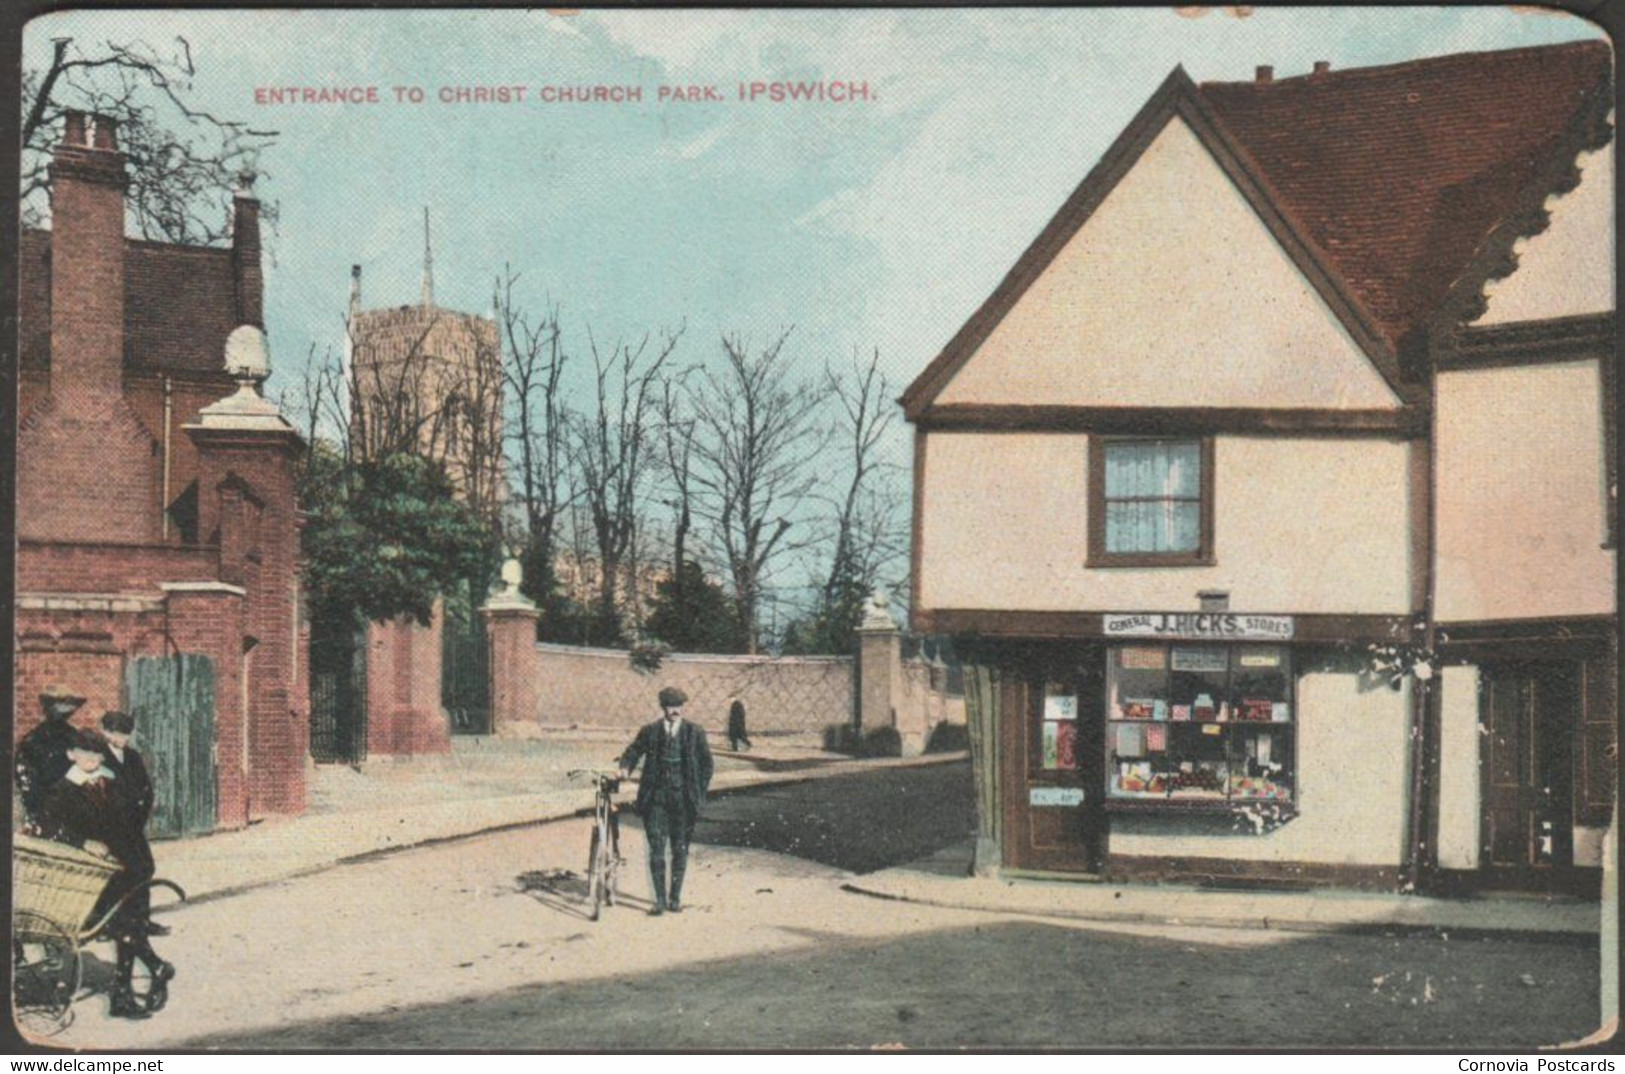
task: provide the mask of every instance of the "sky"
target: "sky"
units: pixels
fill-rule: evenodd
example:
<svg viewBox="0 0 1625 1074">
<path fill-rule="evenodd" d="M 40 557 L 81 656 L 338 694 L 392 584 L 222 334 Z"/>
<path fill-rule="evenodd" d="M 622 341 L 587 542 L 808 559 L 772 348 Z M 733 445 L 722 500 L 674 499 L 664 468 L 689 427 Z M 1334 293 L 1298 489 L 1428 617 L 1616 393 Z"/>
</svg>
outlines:
<svg viewBox="0 0 1625 1074">
<path fill-rule="evenodd" d="M 1569 15 L 1524 8 L 1241 9 L 614 11 L 561 15 L 540 11 L 73 11 L 40 17 L 25 29 L 25 63 L 48 60 L 51 38 L 142 40 L 162 52 L 184 36 L 196 65 L 195 98 L 214 111 L 279 130 L 258 193 L 279 210 L 277 230 L 267 237 L 266 324 L 280 383 L 315 349 L 339 346 L 352 263 L 362 265 L 366 307 L 412 303 L 420 291 L 423 207 L 432 215 L 436 297 L 442 307 L 489 311 L 493 280 L 506 264 L 522 274 L 516 296 L 531 309 L 555 301 L 580 350 L 588 327 L 601 342 L 687 325 L 679 363 L 715 361 L 723 331 L 763 343 L 791 327 L 788 351 L 808 373 L 878 348 L 895 397 L 964 323 L 1145 100 L 1177 64 L 1197 80 L 1250 80 L 1256 64 L 1273 64 L 1277 78 L 1307 73 L 1317 59 L 1341 69 L 1442 54 L 1602 37 L 1596 26 Z M 827 80 L 865 83 L 869 100 L 771 103 L 734 100 L 740 81 Z M 256 104 L 257 88 L 377 86 L 381 104 Z M 541 103 L 540 86 L 642 86 L 643 100 L 624 103 Z M 441 88 L 526 85 L 529 99 L 508 105 L 439 103 Z M 711 86 L 723 101 L 659 100 L 660 86 Z M 395 86 L 423 88 L 424 104 L 395 103 Z M 899 419 L 888 449 L 905 459 L 908 432 Z"/>
<path fill-rule="evenodd" d="M 366 306 L 411 303 L 420 289 L 423 206 L 433 219 L 436 298 L 443 307 L 488 311 L 493 279 L 506 263 L 521 273 L 520 298 L 560 303 L 567 328 L 615 339 L 686 323 L 684 361 L 709 360 L 724 330 L 762 341 L 792 326 L 790 352 L 810 369 L 876 348 L 897 391 L 916 375 L 984 298 L 1127 121 L 1177 63 L 1198 80 L 1249 79 L 1256 64 L 1273 64 L 1278 78 L 1304 73 L 1320 58 L 1340 69 L 1438 54 L 1602 36 L 1576 17 L 1501 8 L 1252 9 L 1252 13 L 1137 8 L 1021 11 L 613 11 L 561 16 L 539 11 L 73 12 L 46 15 L 26 27 L 25 54 L 36 65 L 49 55 L 50 38 L 143 40 L 162 51 L 184 36 L 197 66 L 196 98 L 217 111 L 281 131 L 258 190 L 281 217 L 268 245 L 266 325 L 279 369 L 300 364 L 309 348 L 338 344 L 352 263 L 362 265 Z M 659 101 L 660 85 L 712 85 L 731 99 L 739 82 L 797 79 L 866 82 L 871 100 L 842 102 Z M 255 89 L 276 86 L 377 86 L 385 104 L 256 105 Z M 642 102 L 549 104 L 534 99 L 539 86 L 639 85 Z M 508 105 L 439 103 L 440 87 L 527 85 L 529 100 Z M 392 86 L 421 86 L 424 104 L 394 104 Z"/>
</svg>

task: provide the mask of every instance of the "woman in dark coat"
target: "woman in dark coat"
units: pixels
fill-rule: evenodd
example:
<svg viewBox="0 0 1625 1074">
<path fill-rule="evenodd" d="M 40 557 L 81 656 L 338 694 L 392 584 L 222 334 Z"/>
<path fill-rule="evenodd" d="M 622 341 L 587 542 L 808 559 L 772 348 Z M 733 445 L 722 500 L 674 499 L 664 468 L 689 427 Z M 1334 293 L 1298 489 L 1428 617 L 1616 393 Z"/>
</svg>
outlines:
<svg viewBox="0 0 1625 1074">
<path fill-rule="evenodd" d="M 66 751 L 72 767 L 47 793 L 41 812 L 41 827 L 47 838 L 82 848 L 88 842 L 101 843 L 123 868 L 112 878 L 91 917 L 99 918 L 121 899 L 125 899 L 107 929 L 116 944 L 117 971 L 109 1014 L 115 1017 L 144 1019 L 167 1003 L 167 982 L 174 977 L 174 967 L 154 953 L 148 937 L 150 897 L 146 884 L 154 876 L 154 861 L 142 827 L 117 788 L 115 775 L 103 762 L 108 749 L 100 735 L 88 729 L 78 729 Z M 152 984 L 144 1005 L 135 995 L 131 983 L 137 957 L 150 968 Z"/>
</svg>

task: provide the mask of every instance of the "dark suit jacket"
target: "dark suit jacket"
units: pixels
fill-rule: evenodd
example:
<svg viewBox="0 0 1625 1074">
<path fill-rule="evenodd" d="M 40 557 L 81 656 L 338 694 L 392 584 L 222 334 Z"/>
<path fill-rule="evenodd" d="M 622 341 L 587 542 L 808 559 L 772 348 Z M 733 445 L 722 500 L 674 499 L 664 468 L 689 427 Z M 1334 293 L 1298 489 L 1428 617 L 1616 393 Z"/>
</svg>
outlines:
<svg viewBox="0 0 1625 1074">
<path fill-rule="evenodd" d="M 37 825 L 46 797 L 73 765 L 66 752 L 76 733 L 74 726 L 65 719 L 48 718 L 25 736 L 17 746 L 15 772 L 16 785 L 27 820 Z"/>
<path fill-rule="evenodd" d="M 683 755 L 681 796 L 691 816 L 697 816 L 713 774 L 713 761 L 704 730 L 686 718 L 679 726 L 678 733 Z M 630 773 L 642 759 L 645 765 L 635 806 L 640 814 L 646 814 L 659 789 L 651 771 L 657 764 L 664 751 L 666 743 L 665 721 L 661 719 L 645 725 L 621 757 L 620 767 Z"/>
<path fill-rule="evenodd" d="M 41 813 L 41 826 L 45 837 L 82 848 L 87 839 L 104 843 L 123 868 L 110 879 L 88 920 L 97 921 L 114 905 L 124 900 L 107 930 L 119 943 L 144 942 L 150 913 L 150 894 L 144 886 L 154 875 L 154 860 L 140 823 L 135 821 L 115 788 L 116 779 L 99 781 L 97 785 L 77 785 L 64 777 L 48 792 Z"/>
<path fill-rule="evenodd" d="M 116 775 L 114 790 L 136 824 L 144 829 L 152 814 L 155 798 L 154 787 L 142 755 L 135 748 L 127 746 L 124 751 L 124 759 L 122 763 L 110 749 L 104 758 L 104 764 Z"/>
</svg>

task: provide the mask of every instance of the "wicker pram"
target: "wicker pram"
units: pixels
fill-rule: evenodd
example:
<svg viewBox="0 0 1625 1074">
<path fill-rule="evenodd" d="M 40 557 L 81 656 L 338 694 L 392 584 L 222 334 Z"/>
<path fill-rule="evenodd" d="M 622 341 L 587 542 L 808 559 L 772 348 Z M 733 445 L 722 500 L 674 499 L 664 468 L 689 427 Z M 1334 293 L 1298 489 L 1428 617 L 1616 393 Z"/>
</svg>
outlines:
<svg viewBox="0 0 1625 1074">
<path fill-rule="evenodd" d="M 19 933 L 26 933 L 40 921 L 50 923 L 76 939 L 83 939 L 87 921 L 111 878 L 121 868 L 117 862 L 68 845 L 19 833 L 13 836 L 13 917 Z"/>
</svg>

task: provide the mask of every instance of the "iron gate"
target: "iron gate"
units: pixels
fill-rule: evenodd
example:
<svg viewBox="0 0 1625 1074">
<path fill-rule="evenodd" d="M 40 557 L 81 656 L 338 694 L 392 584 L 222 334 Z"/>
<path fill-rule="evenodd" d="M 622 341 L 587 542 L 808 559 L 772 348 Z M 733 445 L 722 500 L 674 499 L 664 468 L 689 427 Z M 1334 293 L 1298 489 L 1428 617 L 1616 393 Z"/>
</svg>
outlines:
<svg viewBox="0 0 1625 1074">
<path fill-rule="evenodd" d="M 313 759 L 319 763 L 358 763 L 367 757 L 367 651 L 365 626 L 358 626 L 349 616 L 333 620 L 313 619 L 310 643 L 310 746 Z"/>
<path fill-rule="evenodd" d="M 154 837 L 173 837 L 211 832 L 216 826 L 218 806 L 215 691 L 215 669 L 211 658 L 194 654 L 183 654 L 172 657 L 135 657 L 127 664 L 124 679 L 125 707 L 134 717 L 154 785 L 155 805 L 148 832 Z"/>
<path fill-rule="evenodd" d="M 488 641 L 483 622 L 470 595 L 476 588 L 471 585 L 445 601 L 442 628 L 442 657 L 441 702 L 451 721 L 450 731 L 454 734 L 482 735 L 490 733 L 491 714 Z"/>
</svg>

